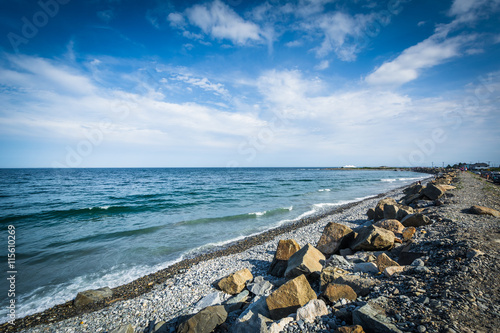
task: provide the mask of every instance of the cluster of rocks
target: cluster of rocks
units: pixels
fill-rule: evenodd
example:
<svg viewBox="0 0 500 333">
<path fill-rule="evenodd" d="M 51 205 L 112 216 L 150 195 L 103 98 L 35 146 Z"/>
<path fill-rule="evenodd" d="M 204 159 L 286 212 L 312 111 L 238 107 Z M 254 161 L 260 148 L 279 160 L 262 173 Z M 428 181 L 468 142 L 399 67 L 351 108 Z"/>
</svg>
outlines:
<svg viewBox="0 0 500 333">
<path fill-rule="evenodd" d="M 429 225 L 435 221 L 423 213 L 422 201 L 431 201 L 424 206 L 434 205 L 449 190 L 455 188 L 449 184 L 455 175 L 444 175 L 425 186 L 416 184 L 405 190 L 405 196 L 397 202 L 394 198 L 385 198 L 379 201 L 374 209 L 367 211 L 369 221 L 354 230 L 342 224 L 332 222 L 327 224 L 316 246 L 309 244 L 302 247 L 293 239 L 280 240 L 269 268 L 268 273 L 280 279 L 269 281 L 261 276 L 254 277 L 248 268 L 237 271 L 221 279 L 215 284 L 224 294 L 233 296 L 222 303 L 218 294 L 210 295 L 200 301 L 211 303 L 176 327 L 178 333 L 223 331 L 242 332 L 400 332 L 415 328 L 420 332 L 426 330 L 425 326 L 414 327 L 415 323 L 398 320 L 387 315 L 388 298 L 379 291 L 393 287 L 398 275 L 426 274 L 429 270 L 425 265 L 425 253 L 410 251 L 413 237 L 419 228 Z M 174 331 L 174 327 L 164 324 L 150 332 Z"/>
</svg>

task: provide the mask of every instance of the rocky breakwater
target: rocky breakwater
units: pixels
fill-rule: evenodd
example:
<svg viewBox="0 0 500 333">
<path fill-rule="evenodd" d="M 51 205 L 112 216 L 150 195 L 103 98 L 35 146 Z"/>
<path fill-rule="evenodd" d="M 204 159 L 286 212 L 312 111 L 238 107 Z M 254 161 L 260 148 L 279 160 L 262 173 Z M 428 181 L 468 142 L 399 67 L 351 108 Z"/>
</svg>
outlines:
<svg viewBox="0 0 500 333">
<path fill-rule="evenodd" d="M 441 175 L 426 185 L 415 184 L 404 190 L 404 196 L 400 198 L 383 198 L 367 212 L 367 219 L 357 227 L 351 227 L 335 222 L 328 223 L 315 243 L 307 243 L 302 247 L 294 239 L 282 239 L 277 244 L 272 261 L 267 262 L 268 274 L 258 273 L 250 267 L 236 270 L 212 282 L 214 290 L 175 317 L 167 321 L 151 322 L 148 328 L 135 331 L 148 333 L 183 332 L 365 332 L 369 333 L 388 332 L 500 332 L 500 305 L 498 279 L 500 275 L 499 254 L 500 237 L 496 236 L 499 232 L 500 189 L 483 187 L 482 180 L 469 173 L 459 174 L 454 172 Z M 131 332 L 131 325 L 123 325 L 110 332 Z"/>
</svg>

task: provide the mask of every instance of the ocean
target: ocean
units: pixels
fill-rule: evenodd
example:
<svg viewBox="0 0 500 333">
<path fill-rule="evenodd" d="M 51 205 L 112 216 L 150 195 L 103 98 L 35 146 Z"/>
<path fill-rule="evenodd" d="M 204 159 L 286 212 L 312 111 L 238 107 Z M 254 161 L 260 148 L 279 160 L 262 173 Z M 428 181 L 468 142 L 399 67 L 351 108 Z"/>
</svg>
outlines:
<svg viewBox="0 0 500 333">
<path fill-rule="evenodd" d="M 79 291 L 107 286 L 115 287 L 164 268 L 184 258 L 278 226 L 332 210 L 343 204 L 359 201 L 427 177 L 427 175 L 405 171 L 365 170 L 328 170 L 309 168 L 175 168 L 124 169 L 0 169 L 0 222 L 4 243 L 2 257 L 4 273 L 8 278 L 7 238 L 9 225 L 15 228 L 15 294 L 17 318 L 35 313 L 74 298 Z M 0 297 L 0 322 L 7 322 L 9 297 Z M 9 287 L 7 279 L 3 278 L 0 283 L 1 293 L 7 295 Z"/>
</svg>

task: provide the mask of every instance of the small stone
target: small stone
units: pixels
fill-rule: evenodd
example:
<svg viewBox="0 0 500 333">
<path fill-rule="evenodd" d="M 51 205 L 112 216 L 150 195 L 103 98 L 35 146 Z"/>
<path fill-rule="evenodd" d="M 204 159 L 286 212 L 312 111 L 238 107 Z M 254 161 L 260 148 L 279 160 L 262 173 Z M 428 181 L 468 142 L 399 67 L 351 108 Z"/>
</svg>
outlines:
<svg viewBox="0 0 500 333">
<path fill-rule="evenodd" d="M 370 262 L 364 262 L 362 263 L 358 263 L 354 265 L 353 270 L 354 272 L 373 273 L 378 273 L 379 271 L 377 267 L 374 263 Z"/>
<path fill-rule="evenodd" d="M 426 332 L 426 327 L 422 325 L 420 325 L 417 327 L 417 331 L 420 333 L 422 333 Z"/>
<path fill-rule="evenodd" d="M 400 266 L 399 264 L 390 258 L 387 254 L 383 253 L 377 257 L 376 264 L 379 272 L 383 272 L 387 267 L 396 266 Z"/>
<path fill-rule="evenodd" d="M 484 254 L 485 253 L 481 251 L 476 249 L 472 249 L 468 251 L 466 255 L 468 259 L 472 259 L 477 257 L 479 256 L 483 256 Z"/>
<path fill-rule="evenodd" d="M 403 233 L 403 240 L 406 241 L 410 240 L 414 235 L 416 231 L 416 228 L 414 227 L 408 227 L 404 229 L 402 235 Z"/>
</svg>

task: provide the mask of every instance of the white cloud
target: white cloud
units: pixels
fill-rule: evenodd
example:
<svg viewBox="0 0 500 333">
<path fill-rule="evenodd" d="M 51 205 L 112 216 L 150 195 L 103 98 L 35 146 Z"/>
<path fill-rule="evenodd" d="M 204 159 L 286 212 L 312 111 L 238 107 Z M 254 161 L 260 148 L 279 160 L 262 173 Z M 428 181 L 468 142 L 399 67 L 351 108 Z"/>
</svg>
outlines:
<svg viewBox="0 0 500 333">
<path fill-rule="evenodd" d="M 213 83 L 208 80 L 208 78 L 195 78 L 189 75 L 177 74 L 178 75 L 173 75 L 171 79 L 175 80 L 182 81 L 191 85 L 196 86 L 205 90 L 213 92 L 220 96 L 229 97 L 229 92 L 225 89 L 223 84 L 219 83 Z"/>
<path fill-rule="evenodd" d="M 209 4 L 199 5 L 192 6 L 186 10 L 186 15 L 190 23 L 200 28 L 204 33 L 209 35 L 215 39 L 226 39 L 230 40 L 235 44 L 243 45 L 251 41 L 260 41 L 262 32 L 257 24 L 247 21 L 242 18 L 228 6 L 219 0 L 216 0 Z"/>
<path fill-rule="evenodd" d="M 435 66 L 444 62 L 454 57 L 460 56 L 464 46 L 473 39 L 473 36 L 460 36 L 440 41 L 436 37 L 431 37 L 418 44 L 407 49 L 400 54 L 397 58 L 382 65 L 366 77 L 366 82 L 372 85 L 401 85 L 416 79 L 419 75 L 421 70 Z"/>
<path fill-rule="evenodd" d="M 315 67 L 316 70 L 324 70 L 328 68 L 329 68 L 329 62 L 328 60 L 324 60 L 322 61 L 317 65 Z"/>
<path fill-rule="evenodd" d="M 178 13 L 170 13 L 167 17 L 168 22 L 169 20 L 170 25 L 177 28 L 181 28 L 185 27 L 186 23 L 184 18 L 182 14 Z"/>
</svg>

